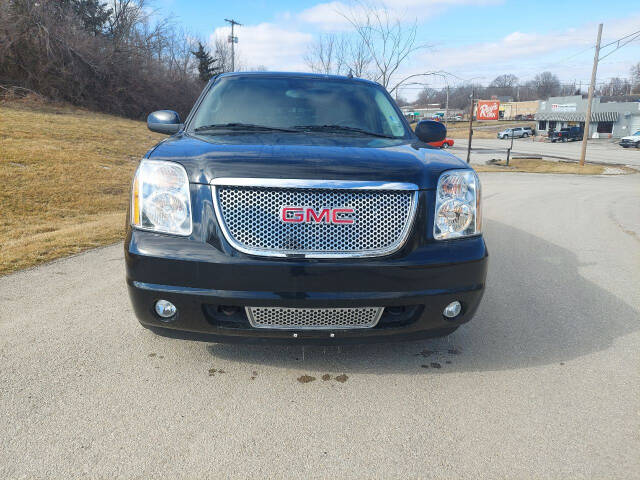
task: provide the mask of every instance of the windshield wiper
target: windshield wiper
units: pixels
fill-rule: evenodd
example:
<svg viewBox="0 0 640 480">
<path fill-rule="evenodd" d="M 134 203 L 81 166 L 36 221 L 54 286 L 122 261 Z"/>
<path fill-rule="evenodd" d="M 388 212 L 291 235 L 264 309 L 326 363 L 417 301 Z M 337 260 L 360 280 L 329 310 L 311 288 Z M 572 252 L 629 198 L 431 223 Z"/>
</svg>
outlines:
<svg viewBox="0 0 640 480">
<path fill-rule="evenodd" d="M 223 124 L 214 124 L 197 127 L 193 130 L 197 133 L 211 132 L 219 130 L 229 130 L 241 132 L 267 132 L 271 131 L 282 132 L 297 132 L 297 130 L 267 126 L 265 125 L 250 124 L 244 123 L 227 123 Z"/>
<path fill-rule="evenodd" d="M 303 131 L 326 132 L 345 132 L 354 133 L 384 138 L 391 138 L 396 139 L 402 137 L 393 136 L 369 131 L 355 127 L 346 126 L 340 125 L 301 125 L 297 126 L 294 126 L 295 129 Z"/>
</svg>

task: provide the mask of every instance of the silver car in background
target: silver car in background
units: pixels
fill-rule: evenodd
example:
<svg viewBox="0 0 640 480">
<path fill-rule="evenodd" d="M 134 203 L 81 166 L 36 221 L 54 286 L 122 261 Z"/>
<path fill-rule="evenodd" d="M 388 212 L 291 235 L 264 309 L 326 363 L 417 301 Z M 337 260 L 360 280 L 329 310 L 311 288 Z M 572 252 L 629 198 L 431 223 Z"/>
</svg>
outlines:
<svg viewBox="0 0 640 480">
<path fill-rule="evenodd" d="M 497 138 L 502 139 L 507 139 L 512 137 L 517 138 L 525 138 L 532 135 L 532 131 L 530 127 L 524 128 L 526 127 L 516 127 L 512 128 L 508 128 L 497 133 Z"/>
</svg>

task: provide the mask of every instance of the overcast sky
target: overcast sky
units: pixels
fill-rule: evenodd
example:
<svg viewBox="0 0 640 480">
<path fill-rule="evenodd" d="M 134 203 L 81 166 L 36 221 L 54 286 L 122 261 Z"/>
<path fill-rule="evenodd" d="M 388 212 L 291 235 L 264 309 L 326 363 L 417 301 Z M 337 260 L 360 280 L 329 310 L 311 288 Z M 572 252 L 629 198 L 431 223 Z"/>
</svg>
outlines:
<svg viewBox="0 0 640 480">
<path fill-rule="evenodd" d="M 465 79 L 481 77 L 477 81 L 486 85 L 496 76 L 503 73 L 514 73 L 524 82 L 545 69 L 557 74 L 563 82 L 589 82 L 597 24 L 604 22 L 603 45 L 640 29 L 640 0 L 579 1 L 548 0 L 381 0 L 407 21 L 418 21 L 418 40 L 431 46 L 416 54 L 399 74 L 399 78 L 421 71 L 445 70 Z M 229 34 L 223 18 L 234 18 L 244 25 L 237 30 L 239 52 L 245 65 L 253 66 L 264 65 L 270 70 L 289 71 L 308 71 L 303 58 L 308 45 L 318 33 L 343 31 L 349 27 L 339 12 L 349 10 L 349 0 L 322 2 L 307 0 L 240 0 L 236 1 L 156 0 L 155 5 L 162 14 L 171 14 L 188 30 L 206 39 Z M 598 83 L 615 76 L 627 77 L 632 64 L 640 62 L 640 40 L 636 40 L 603 60 L 599 66 Z M 443 81 L 431 76 L 431 86 L 439 88 Z M 416 91 L 408 89 L 401 94 L 412 98 Z"/>
</svg>

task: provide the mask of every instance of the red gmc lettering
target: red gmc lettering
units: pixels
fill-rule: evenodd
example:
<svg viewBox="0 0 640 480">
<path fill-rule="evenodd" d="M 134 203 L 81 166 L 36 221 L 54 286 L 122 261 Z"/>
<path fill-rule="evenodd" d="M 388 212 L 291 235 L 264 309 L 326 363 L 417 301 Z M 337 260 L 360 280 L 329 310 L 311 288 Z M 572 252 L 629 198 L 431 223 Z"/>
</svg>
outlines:
<svg viewBox="0 0 640 480">
<path fill-rule="evenodd" d="M 282 221 L 290 223 L 300 223 L 304 221 L 304 217 L 303 208 L 299 207 L 282 207 L 281 212 L 282 217 Z"/>
<path fill-rule="evenodd" d="M 355 213 L 354 209 L 348 208 L 339 208 L 333 209 L 327 208 L 323 208 L 318 212 L 311 207 L 281 207 L 281 221 L 288 223 L 322 223 L 345 224 L 354 224 L 353 214 Z M 347 213 L 347 218 L 344 217 Z"/>
<path fill-rule="evenodd" d="M 338 218 L 338 213 L 344 213 L 352 215 L 354 214 L 354 210 L 350 208 L 339 208 L 332 210 L 332 223 L 337 224 L 353 224 L 354 222 L 353 218 Z"/>
<path fill-rule="evenodd" d="M 306 210 L 306 222 L 309 223 L 323 223 L 321 222 L 330 223 L 330 209 L 326 208 L 322 209 L 319 216 L 316 213 L 311 207 Z"/>
</svg>

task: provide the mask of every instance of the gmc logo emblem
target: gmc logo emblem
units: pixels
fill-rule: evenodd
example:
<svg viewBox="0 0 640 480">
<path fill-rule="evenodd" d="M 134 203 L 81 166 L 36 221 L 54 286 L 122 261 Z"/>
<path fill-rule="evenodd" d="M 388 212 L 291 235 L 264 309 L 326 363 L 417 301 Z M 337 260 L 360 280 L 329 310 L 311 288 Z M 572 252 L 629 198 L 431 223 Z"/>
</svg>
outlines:
<svg viewBox="0 0 640 480">
<path fill-rule="evenodd" d="M 355 211 L 351 208 L 322 208 L 318 211 L 311 207 L 291 207 L 287 206 L 281 208 L 281 220 L 286 223 L 315 223 L 338 224 L 353 224 Z"/>
</svg>

